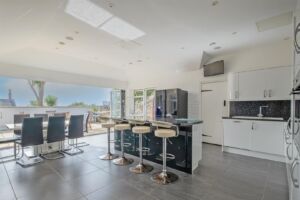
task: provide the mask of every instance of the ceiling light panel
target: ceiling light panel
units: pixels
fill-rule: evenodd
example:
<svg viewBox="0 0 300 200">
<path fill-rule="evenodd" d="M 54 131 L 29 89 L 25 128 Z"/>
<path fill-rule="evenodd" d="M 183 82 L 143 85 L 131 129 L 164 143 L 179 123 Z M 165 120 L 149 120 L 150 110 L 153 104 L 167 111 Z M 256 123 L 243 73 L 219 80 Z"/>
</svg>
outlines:
<svg viewBox="0 0 300 200">
<path fill-rule="evenodd" d="M 98 27 L 106 21 L 113 16 L 112 14 L 88 0 L 68 0 L 68 2 L 65 8 L 65 12 L 70 15 L 94 27 Z"/>
<path fill-rule="evenodd" d="M 141 37 L 145 35 L 145 33 L 139 29 L 125 21 L 119 18 L 115 17 L 114 17 L 108 21 L 99 28 L 102 30 L 108 32 L 108 33 L 124 40 L 134 40 Z"/>
</svg>

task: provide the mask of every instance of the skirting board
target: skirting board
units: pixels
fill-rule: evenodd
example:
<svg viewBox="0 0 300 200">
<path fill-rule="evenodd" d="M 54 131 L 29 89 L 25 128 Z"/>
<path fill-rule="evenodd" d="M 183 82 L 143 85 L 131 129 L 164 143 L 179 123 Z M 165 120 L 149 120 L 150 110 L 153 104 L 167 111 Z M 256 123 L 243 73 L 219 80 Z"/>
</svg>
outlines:
<svg viewBox="0 0 300 200">
<path fill-rule="evenodd" d="M 237 154 L 253 157 L 264 159 L 275 161 L 286 163 L 284 162 L 286 161 L 284 156 L 268 154 L 264 153 L 257 152 L 246 150 L 240 149 L 229 147 L 223 146 L 222 150 L 225 152 Z"/>
</svg>

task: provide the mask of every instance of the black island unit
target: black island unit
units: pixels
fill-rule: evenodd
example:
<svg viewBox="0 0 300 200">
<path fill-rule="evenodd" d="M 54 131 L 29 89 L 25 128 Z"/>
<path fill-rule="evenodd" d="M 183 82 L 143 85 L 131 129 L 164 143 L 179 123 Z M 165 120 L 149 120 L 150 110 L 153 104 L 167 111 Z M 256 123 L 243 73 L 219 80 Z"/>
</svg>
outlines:
<svg viewBox="0 0 300 200">
<path fill-rule="evenodd" d="M 179 129 L 179 133 L 178 137 L 169 138 L 167 141 L 167 166 L 187 173 L 192 173 L 197 166 L 201 158 L 202 149 L 201 142 L 201 123 L 203 122 L 199 120 L 185 119 L 160 118 L 155 121 L 163 121 L 172 123 L 178 126 Z M 162 164 L 162 138 L 155 137 L 154 133 L 155 129 L 153 126 L 150 133 L 143 135 L 143 159 L 151 161 L 157 163 Z M 131 132 L 130 130 L 124 132 L 124 149 L 125 153 L 139 157 L 139 135 Z M 115 150 L 120 151 L 120 131 L 115 131 Z M 145 124 L 150 126 L 150 121 Z"/>
</svg>

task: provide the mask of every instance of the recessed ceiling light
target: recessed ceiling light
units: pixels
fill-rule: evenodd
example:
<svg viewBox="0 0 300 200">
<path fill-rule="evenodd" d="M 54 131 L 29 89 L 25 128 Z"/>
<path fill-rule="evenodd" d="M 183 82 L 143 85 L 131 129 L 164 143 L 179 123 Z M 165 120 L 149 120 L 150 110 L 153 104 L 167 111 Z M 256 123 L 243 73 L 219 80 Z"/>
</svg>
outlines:
<svg viewBox="0 0 300 200">
<path fill-rule="evenodd" d="M 94 27 L 98 27 L 106 21 L 113 16 L 113 15 L 104 9 L 90 1 L 91 0 L 68 0 L 68 3 L 65 8 L 65 12 L 70 15 Z"/>
<path fill-rule="evenodd" d="M 232 32 L 232 35 L 236 35 L 238 33 L 236 32 Z"/>
<path fill-rule="evenodd" d="M 216 43 L 214 42 L 212 42 L 208 45 L 211 46 L 216 45 Z"/>
<path fill-rule="evenodd" d="M 222 49 L 220 48 L 222 47 L 218 46 L 213 49 L 217 50 Z"/>
<path fill-rule="evenodd" d="M 129 65 L 132 65 L 134 63 L 130 62 Z"/>
<path fill-rule="evenodd" d="M 61 45 L 65 45 L 65 43 L 61 41 L 58 43 Z"/>
<path fill-rule="evenodd" d="M 69 40 L 74 40 L 74 38 L 70 36 L 67 36 L 66 39 Z"/>
<path fill-rule="evenodd" d="M 137 60 L 137 62 L 142 62 L 142 60 Z"/>
<path fill-rule="evenodd" d="M 215 6 L 219 4 L 219 1 L 215 0 L 212 2 L 212 6 Z"/>
<path fill-rule="evenodd" d="M 132 25 L 119 18 L 115 17 L 114 17 L 108 21 L 100 27 L 100 29 L 109 33 L 119 38 L 126 40 L 134 40 L 145 35 L 145 33 L 139 29 Z"/>
</svg>

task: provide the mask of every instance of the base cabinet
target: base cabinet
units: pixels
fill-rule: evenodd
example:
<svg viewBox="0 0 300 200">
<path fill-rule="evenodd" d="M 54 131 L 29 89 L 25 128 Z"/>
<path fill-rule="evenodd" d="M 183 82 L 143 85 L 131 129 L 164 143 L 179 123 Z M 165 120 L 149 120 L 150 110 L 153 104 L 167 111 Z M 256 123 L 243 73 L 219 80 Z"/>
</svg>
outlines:
<svg viewBox="0 0 300 200">
<path fill-rule="evenodd" d="M 284 154 L 284 136 L 283 134 L 284 122 L 268 121 L 249 120 L 245 120 L 223 119 L 224 129 L 224 146 L 229 147 L 241 149 L 248 150 L 261 153 L 271 154 L 283 156 Z"/>
</svg>

